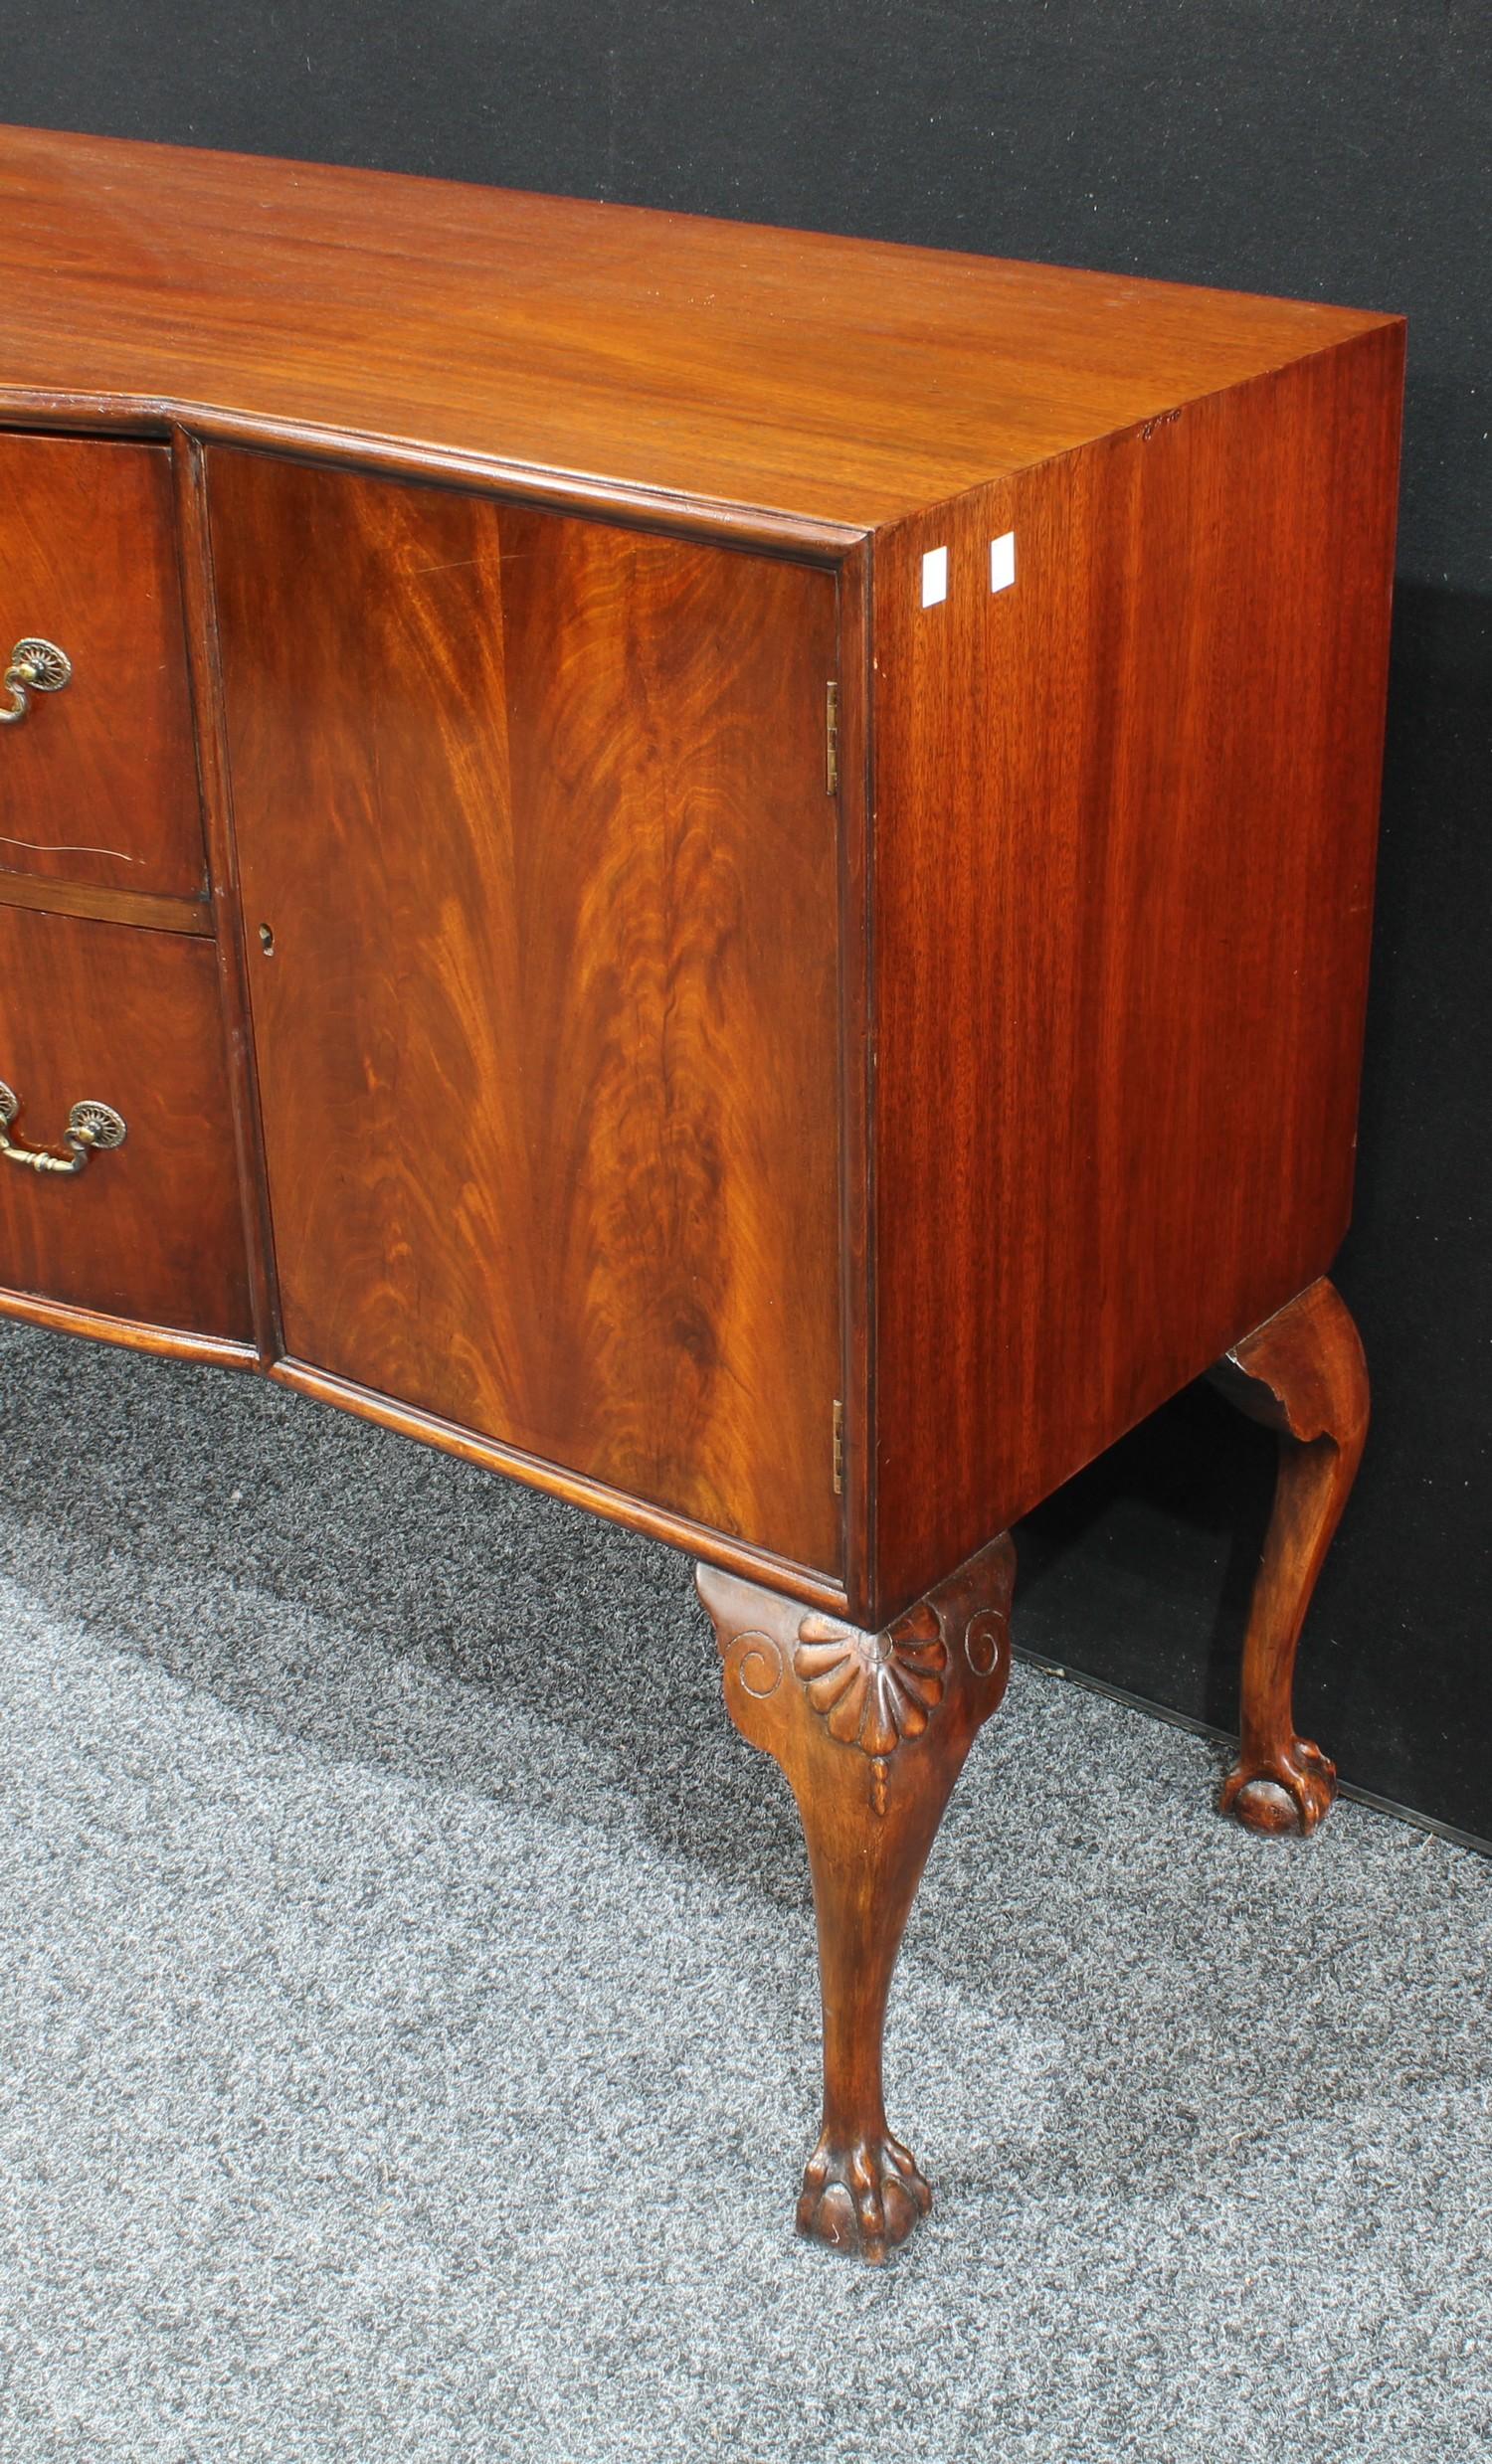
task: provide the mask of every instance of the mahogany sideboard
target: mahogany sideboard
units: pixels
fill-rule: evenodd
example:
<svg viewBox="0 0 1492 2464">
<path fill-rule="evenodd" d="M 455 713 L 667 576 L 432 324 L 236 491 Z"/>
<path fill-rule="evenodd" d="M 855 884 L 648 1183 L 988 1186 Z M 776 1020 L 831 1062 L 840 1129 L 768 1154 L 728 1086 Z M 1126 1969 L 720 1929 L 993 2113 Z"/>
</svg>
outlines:
<svg viewBox="0 0 1492 2464">
<path fill-rule="evenodd" d="M 16 129 L 0 132 L 7 302 L 0 349 L 0 1308 L 49 1326 L 264 1373 L 688 1549 L 720 1647 L 730 1715 L 787 1770 L 809 1840 L 824 1985 L 825 2127 L 798 2203 L 801 2228 L 879 2260 L 931 2199 L 881 2104 L 881 2023 L 901 1930 L 949 1791 L 1009 1672 L 1010 1523 L 1205 1370 L 1280 1432 L 1280 1479 L 1244 1650 L 1241 1753 L 1223 1802 L 1257 1829 L 1312 1828 L 1332 1800 L 1332 1765 L 1293 1730 L 1290 1678 L 1303 1612 L 1359 1460 L 1368 1402 L 1360 1343 L 1327 1275 L 1349 1216 L 1385 699 L 1403 325 L 1379 314 L 419 180 Z"/>
</svg>

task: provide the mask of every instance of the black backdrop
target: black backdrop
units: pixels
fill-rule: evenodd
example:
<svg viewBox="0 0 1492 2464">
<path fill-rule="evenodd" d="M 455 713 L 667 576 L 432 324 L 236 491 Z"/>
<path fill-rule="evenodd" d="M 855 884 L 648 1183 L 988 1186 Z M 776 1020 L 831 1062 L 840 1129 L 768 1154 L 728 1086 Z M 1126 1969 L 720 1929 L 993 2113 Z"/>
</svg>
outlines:
<svg viewBox="0 0 1492 2464">
<path fill-rule="evenodd" d="M 12 20 L 0 113 L 15 120 L 423 172 L 1399 309 L 1410 316 L 1410 374 L 1379 921 L 1356 1223 L 1337 1277 L 1365 1331 L 1377 1402 L 1367 1461 L 1306 1636 L 1302 1719 L 1361 1786 L 1492 1841 L 1492 1490 L 1488 1461 L 1492 1318 L 1484 1256 L 1492 1196 L 1489 1093 L 1492 906 L 1492 9 L 1455 0 L 866 0 L 858 9 L 806 0 L 445 0 L 272 4 L 227 13 L 155 0 L 59 0 Z M 1091 1675 L 1222 1728 L 1234 1721 L 1234 1670 L 1248 1575 L 1267 1501 L 1270 1442 L 1200 1389 L 1182 1398 L 1044 1507 L 1023 1532 L 1025 1643 Z"/>
</svg>

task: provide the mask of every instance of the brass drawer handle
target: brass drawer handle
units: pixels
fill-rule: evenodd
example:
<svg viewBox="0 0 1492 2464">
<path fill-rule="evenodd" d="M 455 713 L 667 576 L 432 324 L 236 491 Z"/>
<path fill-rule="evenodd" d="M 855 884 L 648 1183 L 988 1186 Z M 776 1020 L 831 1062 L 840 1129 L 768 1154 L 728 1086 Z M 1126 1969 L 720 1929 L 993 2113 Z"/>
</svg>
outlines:
<svg viewBox="0 0 1492 2464">
<path fill-rule="evenodd" d="M 29 692 L 57 692 L 67 685 L 73 673 L 72 664 L 66 653 L 54 644 L 39 637 L 25 637 L 15 644 L 2 682 L 11 699 L 10 708 L 0 710 L 0 725 L 18 724 L 29 714 Z"/>
<path fill-rule="evenodd" d="M 125 1121 L 111 1106 L 88 1099 L 73 1105 L 63 1140 L 65 1153 L 30 1146 L 12 1140 L 9 1131 L 20 1110 L 20 1100 L 9 1086 L 0 1080 L 0 1154 L 5 1160 L 42 1173 L 75 1175 L 83 1171 L 93 1151 L 115 1148 L 123 1144 L 127 1133 Z"/>
</svg>

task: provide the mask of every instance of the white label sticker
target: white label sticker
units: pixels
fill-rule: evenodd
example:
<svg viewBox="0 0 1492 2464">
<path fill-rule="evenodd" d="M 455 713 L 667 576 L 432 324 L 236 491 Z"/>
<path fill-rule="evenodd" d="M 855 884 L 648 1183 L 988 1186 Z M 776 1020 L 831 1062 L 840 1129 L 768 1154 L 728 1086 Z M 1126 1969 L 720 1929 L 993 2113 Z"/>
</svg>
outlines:
<svg viewBox="0 0 1492 2464">
<path fill-rule="evenodd" d="M 991 541 L 991 593 L 999 592 L 1013 585 L 1016 577 L 1015 536 L 1013 530 Z"/>
<path fill-rule="evenodd" d="M 924 553 L 922 561 L 922 607 L 927 608 L 946 600 L 948 591 L 948 550 L 945 545 Z"/>
</svg>

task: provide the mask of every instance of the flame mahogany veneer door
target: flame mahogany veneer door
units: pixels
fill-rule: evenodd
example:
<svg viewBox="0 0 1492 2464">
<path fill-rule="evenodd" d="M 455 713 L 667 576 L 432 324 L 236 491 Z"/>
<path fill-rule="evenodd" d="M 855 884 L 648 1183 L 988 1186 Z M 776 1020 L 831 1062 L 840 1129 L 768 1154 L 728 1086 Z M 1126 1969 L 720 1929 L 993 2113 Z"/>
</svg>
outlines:
<svg viewBox="0 0 1492 2464">
<path fill-rule="evenodd" d="M 812 1567 L 837 1574 L 842 1553 L 832 1450 L 840 1347 L 838 1173 L 837 802 L 825 790 L 825 694 L 836 672 L 837 583 L 824 569 L 506 504 L 475 494 L 216 448 L 208 481 L 231 771 L 275 1249 L 287 1355 Z"/>
</svg>

